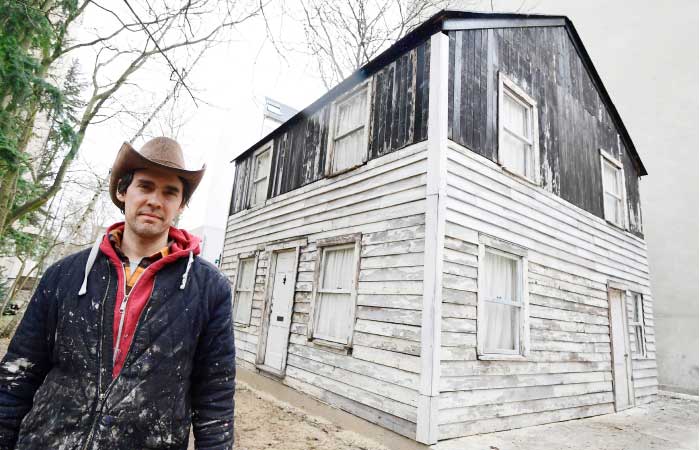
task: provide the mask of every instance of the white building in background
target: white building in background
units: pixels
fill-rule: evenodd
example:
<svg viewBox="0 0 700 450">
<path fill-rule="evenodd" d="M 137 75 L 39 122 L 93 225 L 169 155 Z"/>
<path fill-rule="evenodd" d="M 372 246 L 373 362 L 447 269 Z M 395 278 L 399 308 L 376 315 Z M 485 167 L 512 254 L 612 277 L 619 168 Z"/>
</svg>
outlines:
<svg viewBox="0 0 700 450">
<path fill-rule="evenodd" d="M 230 188 L 234 174 L 233 164 L 231 164 L 230 169 L 225 176 L 215 172 L 214 178 L 209 189 L 209 195 L 205 212 L 201 226 L 191 229 L 191 233 L 197 236 L 202 240 L 201 247 L 201 256 L 208 261 L 218 266 L 220 262 L 221 253 L 224 245 L 225 226 L 228 215 L 229 207 L 228 197 L 223 203 L 221 192 L 230 192 Z M 261 136 L 265 136 L 296 114 L 297 110 L 278 101 L 265 97 L 262 114 Z M 214 170 L 223 170 L 215 167 Z"/>
</svg>

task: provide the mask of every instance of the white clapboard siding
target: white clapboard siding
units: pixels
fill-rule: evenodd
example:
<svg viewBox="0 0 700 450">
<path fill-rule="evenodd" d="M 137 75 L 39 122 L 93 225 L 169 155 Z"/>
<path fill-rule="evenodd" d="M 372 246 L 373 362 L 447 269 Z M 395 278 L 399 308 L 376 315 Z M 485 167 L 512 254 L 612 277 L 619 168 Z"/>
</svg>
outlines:
<svg viewBox="0 0 700 450">
<path fill-rule="evenodd" d="M 646 247 L 640 238 L 613 229 L 597 218 L 504 173 L 501 169 L 464 149 L 454 148 L 448 152 L 447 220 L 443 272 L 443 306 L 439 420 L 440 439 L 593 415 L 613 411 L 612 371 L 607 282 L 612 279 L 630 283 L 645 294 L 644 301 L 651 301 Z M 476 319 L 476 293 L 470 299 L 461 294 L 471 291 L 464 286 L 477 285 L 479 233 L 510 241 L 528 250 L 530 352 L 524 361 L 480 361 L 475 354 L 476 321 L 467 322 L 467 317 Z M 656 385 L 656 366 L 636 359 L 633 363 L 635 393 L 640 402 L 647 401 Z M 653 320 L 651 306 L 644 304 L 645 312 Z"/>
<path fill-rule="evenodd" d="M 444 409 L 469 406 L 488 405 L 510 402 L 588 394 L 596 392 L 612 392 L 612 381 L 599 381 L 597 382 L 555 385 L 532 386 L 512 388 L 496 388 L 481 390 L 460 391 L 441 394 L 440 409 Z"/>
<path fill-rule="evenodd" d="M 460 436 L 500 431 L 520 428 L 599 415 L 613 413 L 615 408 L 612 403 L 601 404 L 548 411 L 500 418 L 484 419 L 439 426 L 440 435 L 439 439 L 447 439 Z"/>
<path fill-rule="evenodd" d="M 602 381 L 608 381 L 612 379 L 612 374 L 608 371 L 602 371 L 598 372 L 588 372 L 554 373 L 555 374 L 546 373 L 515 375 L 494 375 L 486 377 L 480 375 L 457 377 L 445 377 L 441 378 L 441 390 L 445 391 L 478 390 L 500 388 L 554 385 Z"/>
<path fill-rule="evenodd" d="M 325 390 L 291 377 L 287 377 L 282 382 L 292 388 L 309 395 L 327 404 L 355 415 L 371 422 L 376 423 L 386 428 L 409 438 L 415 438 L 415 423 L 408 421 L 355 401 L 351 399 L 330 391 Z"/>
<path fill-rule="evenodd" d="M 223 258 L 230 262 L 227 276 L 234 276 L 236 255 L 257 250 L 259 262 L 256 273 L 252 327 L 236 329 L 240 360 L 254 363 L 259 339 L 261 316 L 267 293 L 268 266 L 266 246 L 287 239 L 306 238 L 308 245 L 300 246 L 284 383 L 326 402 L 408 436 L 415 437 L 419 383 L 421 318 L 425 229 L 425 182 L 426 158 L 424 145 L 411 147 L 372 161 L 357 170 L 329 179 L 324 179 L 267 201 L 265 205 L 229 217 Z M 328 346 L 307 337 L 319 253 L 317 242 L 321 239 L 341 236 L 361 232 L 356 315 L 351 350 Z"/>
<path fill-rule="evenodd" d="M 511 241 L 515 241 L 543 256 L 579 266 L 580 271 L 604 283 L 609 274 L 648 287 L 648 265 L 646 261 L 646 248 L 642 240 L 630 234 L 615 230 L 599 219 L 551 195 L 508 176 L 479 156 L 452 144 L 453 149 L 448 151 L 448 196 L 448 221 L 459 223 L 471 229 L 491 234 Z M 571 217 L 577 218 L 575 229 L 587 229 L 589 237 L 567 233 L 561 227 L 562 221 L 556 219 L 562 212 Z M 530 217 L 543 211 L 548 219 L 535 224 Z M 454 184 L 468 182 L 472 190 L 467 195 Z M 636 261 L 629 252 L 632 247 L 643 261 Z M 599 236 L 600 245 L 591 245 L 591 237 Z M 563 264 L 543 264 L 559 268 L 568 266 Z M 497 193 L 501 203 L 492 202 Z M 533 262 L 540 262 L 532 255 Z"/>
</svg>

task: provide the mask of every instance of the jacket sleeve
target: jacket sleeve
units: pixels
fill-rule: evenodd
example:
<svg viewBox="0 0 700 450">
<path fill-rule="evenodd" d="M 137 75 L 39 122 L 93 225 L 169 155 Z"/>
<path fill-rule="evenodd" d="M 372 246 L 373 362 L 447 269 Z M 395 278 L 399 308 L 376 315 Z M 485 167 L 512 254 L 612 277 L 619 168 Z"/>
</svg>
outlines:
<svg viewBox="0 0 700 450">
<path fill-rule="evenodd" d="M 43 382 L 51 367 L 51 351 L 54 337 L 50 329 L 55 323 L 50 317 L 51 302 L 56 288 L 53 278 L 54 269 L 50 268 L 43 276 L 9 345 L 8 350 L 0 365 L 0 449 L 14 449 L 22 420 L 32 407 L 34 394 Z"/>
<path fill-rule="evenodd" d="M 234 438 L 233 421 L 234 417 L 235 365 L 235 352 L 232 322 L 231 293 L 229 282 L 222 276 L 218 276 L 219 280 L 213 288 L 214 293 L 209 303 L 209 321 L 199 339 L 194 364 L 191 389 L 192 395 L 193 432 L 195 439 L 195 449 L 200 450 L 227 450 L 233 448 Z"/>
</svg>

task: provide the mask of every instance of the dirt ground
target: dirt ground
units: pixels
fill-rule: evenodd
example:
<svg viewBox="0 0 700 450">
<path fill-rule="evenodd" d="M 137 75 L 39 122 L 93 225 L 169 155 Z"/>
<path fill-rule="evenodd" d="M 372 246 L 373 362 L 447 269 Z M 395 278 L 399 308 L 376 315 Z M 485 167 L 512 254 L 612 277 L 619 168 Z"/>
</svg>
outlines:
<svg viewBox="0 0 700 450">
<path fill-rule="evenodd" d="M 293 450 L 390 450 L 385 447 L 349 431 L 344 430 L 339 426 L 317 417 L 310 416 L 299 410 L 265 395 L 252 391 L 240 382 L 235 395 L 236 406 L 235 415 L 235 448 L 242 450 L 282 449 Z"/>
</svg>

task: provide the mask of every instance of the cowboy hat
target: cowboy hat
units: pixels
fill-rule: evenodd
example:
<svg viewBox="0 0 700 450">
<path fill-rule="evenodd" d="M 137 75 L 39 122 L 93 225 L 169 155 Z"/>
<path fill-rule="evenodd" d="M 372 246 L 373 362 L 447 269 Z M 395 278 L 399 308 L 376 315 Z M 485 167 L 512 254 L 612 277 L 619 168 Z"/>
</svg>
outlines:
<svg viewBox="0 0 700 450">
<path fill-rule="evenodd" d="M 165 137 L 157 137 L 145 143 L 138 152 L 129 143 L 124 142 L 113 164 L 110 173 L 109 193 L 114 204 L 122 210 L 125 204 L 116 197 L 118 181 L 131 171 L 149 168 L 163 170 L 174 174 L 186 181 L 190 189 L 190 193 L 194 192 L 201 180 L 205 170 L 205 166 L 198 170 L 189 170 L 185 169 L 183 153 L 180 145 L 175 140 Z"/>
</svg>

